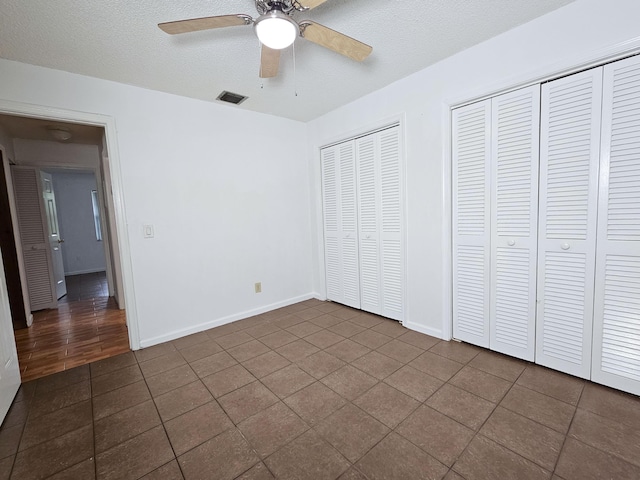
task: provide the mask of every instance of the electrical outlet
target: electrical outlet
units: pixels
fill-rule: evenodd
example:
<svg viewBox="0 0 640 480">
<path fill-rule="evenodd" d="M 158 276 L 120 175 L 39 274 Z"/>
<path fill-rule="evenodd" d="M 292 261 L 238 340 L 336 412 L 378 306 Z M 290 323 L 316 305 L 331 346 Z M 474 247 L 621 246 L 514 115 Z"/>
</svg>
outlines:
<svg viewBox="0 0 640 480">
<path fill-rule="evenodd" d="M 255 293 L 261 293 L 262 291 L 261 282 L 257 282 L 256 284 L 255 282 Z"/>
</svg>

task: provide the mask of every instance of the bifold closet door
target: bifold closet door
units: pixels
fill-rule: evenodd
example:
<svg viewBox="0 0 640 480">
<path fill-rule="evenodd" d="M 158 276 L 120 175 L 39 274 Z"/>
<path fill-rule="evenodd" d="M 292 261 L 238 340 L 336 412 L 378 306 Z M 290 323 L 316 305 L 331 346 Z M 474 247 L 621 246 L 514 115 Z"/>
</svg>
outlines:
<svg viewBox="0 0 640 480">
<path fill-rule="evenodd" d="M 402 173 L 400 131 L 398 125 L 390 128 L 361 137 L 356 140 L 359 235 L 361 306 L 363 310 L 400 321 L 404 320 L 404 260 L 402 206 Z"/>
<path fill-rule="evenodd" d="M 536 363 L 584 378 L 590 378 L 597 206 L 602 84 L 602 68 L 597 68 L 544 84 L 542 90 L 539 211 L 538 272 L 538 303 L 536 327 Z"/>
<path fill-rule="evenodd" d="M 357 202 L 355 160 L 355 145 L 352 140 L 334 146 L 321 149 L 321 156 L 325 254 L 327 298 L 351 307 L 360 308 L 360 276 L 357 223 Z"/>
<path fill-rule="evenodd" d="M 595 290 L 592 380 L 639 395 L 640 391 L 640 57 L 633 57 L 604 66 L 604 71 L 601 157 Z"/>
<path fill-rule="evenodd" d="M 490 349 L 530 361 L 534 360 L 535 344 L 537 233 L 540 97 L 540 85 L 529 87 L 492 98 L 491 145 L 491 246 L 490 335 Z"/>
<path fill-rule="evenodd" d="M 491 99 L 456 109 L 452 112 L 452 136 L 453 228 L 453 336 L 457 339 L 488 348 L 490 341 L 489 319 L 490 315 L 490 251 L 491 229 L 490 201 Z"/>
</svg>

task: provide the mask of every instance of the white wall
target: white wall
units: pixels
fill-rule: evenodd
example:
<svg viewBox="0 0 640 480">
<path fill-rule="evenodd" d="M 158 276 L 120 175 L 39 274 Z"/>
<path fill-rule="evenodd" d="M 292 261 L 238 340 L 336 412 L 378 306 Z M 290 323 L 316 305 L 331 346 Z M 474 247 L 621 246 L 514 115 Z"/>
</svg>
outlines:
<svg viewBox="0 0 640 480">
<path fill-rule="evenodd" d="M 112 116 L 115 120 L 133 272 L 133 285 L 124 285 L 135 290 L 136 304 L 126 308 L 136 308 L 142 345 L 148 345 L 211 326 L 226 319 L 311 296 L 312 290 L 311 249 L 306 124 L 242 110 L 238 108 L 190 99 L 0 59 L 0 99 Z M 147 223 L 155 226 L 155 239 L 144 239 L 142 226 Z M 253 284 L 262 281 L 263 293 L 255 294 Z"/>
<path fill-rule="evenodd" d="M 53 186 L 56 199 L 57 214 L 61 237 L 65 240 L 62 249 L 65 275 L 70 275 L 106 271 L 106 262 L 103 241 L 98 241 L 96 237 L 91 192 L 97 189 L 95 176 L 93 172 L 58 171 L 47 169 L 52 175 Z"/>
<path fill-rule="evenodd" d="M 314 215 L 316 258 L 315 289 L 324 292 L 324 271 L 321 244 L 321 213 L 319 157 L 318 148 L 351 132 L 365 130 L 369 126 L 383 123 L 390 116 L 405 115 L 407 176 L 408 232 L 408 267 L 407 318 L 409 326 L 437 336 L 448 336 L 442 324 L 450 321 L 450 304 L 447 298 L 451 280 L 443 272 L 450 260 L 445 234 L 449 228 L 447 163 L 449 148 L 447 111 L 449 104 L 492 93 L 547 74 L 554 74 L 598 55 L 598 51 L 635 39 L 639 34 L 640 2 L 633 0 L 618 0 L 611 2 L 585 0 L 576 2 L 460 53 L 309 123 L 310 141 L 309 148 L 315 204 Z"/>
</svg>

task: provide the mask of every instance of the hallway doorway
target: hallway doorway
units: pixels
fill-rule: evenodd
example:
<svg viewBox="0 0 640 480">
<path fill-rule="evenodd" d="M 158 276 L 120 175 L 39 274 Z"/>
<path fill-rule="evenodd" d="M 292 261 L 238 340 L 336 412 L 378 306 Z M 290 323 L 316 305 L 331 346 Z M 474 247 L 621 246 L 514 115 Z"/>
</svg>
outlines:
<svg viewBox="0 0 640 480">
<path fill-rule="evenodd" d="M 106 274 L 103 272 L 66 276 L 67 295 L 59 300 L 58 309 L 48 309 L 34 312 L 32 327 L 15 330 L 15 335 L 22 382 L 28 381 L 122 353 L 130 350 L 125 310 L 119 309 L 113 297 L 109 297 Z"/>
</svg>

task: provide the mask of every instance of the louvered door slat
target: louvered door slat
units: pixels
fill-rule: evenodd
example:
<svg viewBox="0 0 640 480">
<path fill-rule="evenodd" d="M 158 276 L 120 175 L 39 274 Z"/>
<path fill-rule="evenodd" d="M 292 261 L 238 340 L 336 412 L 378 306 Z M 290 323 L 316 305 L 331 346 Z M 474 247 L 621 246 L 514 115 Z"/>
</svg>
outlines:
<svg viewBox="0 0 640 480">
<path fill-rule="evenodd" d="M 591 352 L 597 205 L 597 191 L 600 133 L 602 81 L 602 68 L 597 68 L 544 84 L 542 90 L 539 209 L 538 265 L 538 303 L 536 323 L 536 363 L 588 379 L 591 371 Z"/>
<path fill-rule="evenodd" d="M 600 167 L 599 202 L 595 289 L 592 380 L 636 394 L 640 394 L 640 59 L 633 57 L 628 59 L 612 63 L 604 67 L 601 162 Z"/>
<path fill-rule="evenodd" d="M 538 190 L 540 87 L 536 85 L 493 98 L 491 106 L 492 117 L 491 172 L 491 266 L 490 349 L 531 361 L 534 359 L 535 335 L 537 221 Z"/>
<path fill-rule="evenodd" d="M 456 109 L 452 113 L 453 222 L 453 337 L 485 348 L 489 346 L 490 247 L 490 141 L 491 99 Z"/>
<path fill-rule="evenodd" d="M 325 259 L 327 298 L 334 301 L 357 308 L 360 306 L 359 259 L 357 237 L 357 221 L 354 142 L 350 141 L 321 150 L 321 155 L 325 248 Z"/>
<path fill-rule="evenodd" d="M 47 235 L 43 221 L 43 216 L 39 172 L 33 167 L 17 167 L 12 167 L 18 224 L 21 240 L 30 307 L 33 311 L 55 307 L 57 302 Z"/>
</svg>

